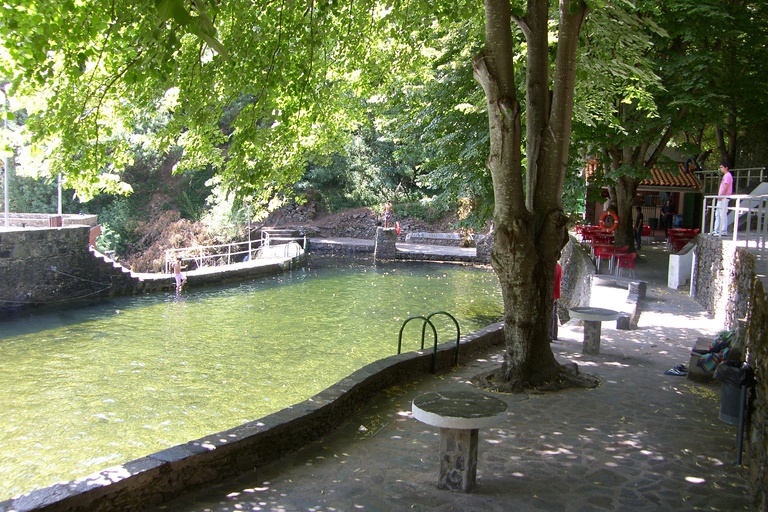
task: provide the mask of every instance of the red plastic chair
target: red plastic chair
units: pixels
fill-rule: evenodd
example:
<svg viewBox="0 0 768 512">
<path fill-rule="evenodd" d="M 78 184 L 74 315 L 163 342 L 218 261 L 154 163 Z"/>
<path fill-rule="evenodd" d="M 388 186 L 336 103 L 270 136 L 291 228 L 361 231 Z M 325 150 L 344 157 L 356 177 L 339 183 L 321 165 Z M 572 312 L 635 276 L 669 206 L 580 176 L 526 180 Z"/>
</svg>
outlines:
<svg viewBox="0 0 768 512">
<path fill-rule="evenodd" d="M 630 277 L 634 277 L 635 260 L 637 256 L 637 252 L 631 252 L 633 253 L 616 254 L 616 275 L 620 276 L 622 273 L 622 269 L 628 269 L 628 274 Z"/>
<path fill-rule="evenodd" d="M 607 259 L 610 261 L 611 256 L 612 246 L 602 245 L 593 245 L 593 252 L 597 273 L 601 272 L 600 271 L 600 266 L 602 259 Z"/>
</svg>

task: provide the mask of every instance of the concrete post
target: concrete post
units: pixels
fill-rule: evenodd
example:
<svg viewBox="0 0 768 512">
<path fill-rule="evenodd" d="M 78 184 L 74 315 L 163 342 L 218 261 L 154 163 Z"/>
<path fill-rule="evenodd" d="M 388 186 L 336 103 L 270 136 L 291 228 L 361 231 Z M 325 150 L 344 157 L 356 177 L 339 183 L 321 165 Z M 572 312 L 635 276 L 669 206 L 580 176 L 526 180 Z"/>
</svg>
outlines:
<svg viewBox="0 0 768 512">
<path fill-rule="evenodd" d="M 392 260 L 396 259 L 396 243 L 397 235 L 394 228 L 389 228 L 377 227 L 374 252 L 374 262 L 381 260 Z"/>
</svg>

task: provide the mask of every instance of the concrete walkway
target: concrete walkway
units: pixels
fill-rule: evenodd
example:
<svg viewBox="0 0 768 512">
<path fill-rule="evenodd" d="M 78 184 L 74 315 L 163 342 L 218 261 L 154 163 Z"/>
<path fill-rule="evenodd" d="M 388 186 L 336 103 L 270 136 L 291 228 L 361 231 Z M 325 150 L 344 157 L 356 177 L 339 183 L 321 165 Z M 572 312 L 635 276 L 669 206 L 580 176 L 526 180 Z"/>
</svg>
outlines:
<svg viewBox="0 0 768 512">
<path fill-rule="evenodd" d="M 697 336 L 713 336 L 720 329 L 685 292 L 666 289 L 666 253 L 659 247 L 646 247 L 635 269 L 638 278 L 650 281 L 637 330 L 619 332 L 611 322 L 603 324 L 601 354 L 593 356 L 582 355 L 583 328 L 574 320 L 560 327 L 559 340 L 551 345 L 559 362 L 576 361 L 581 371 L 598 376 L 602 383 L 597 389 L 553 393 L 495 394 L 509 403 L 509 415 L 502 425 L 481 430 L 476 490 L 469 495 L 436 489 L 439 431 L 412 418 L 411 400 L 428 391 L 469 389 L 468 378 L 501 363 L 501 349 L 443 375 L 431 376 L 382 391 L 380 397 L 325 439 L 266 467 L 260 467 L 234 480 L 184 496 L 157 509 L 171 512 L 256 510 L 263 511 L 584 511 L 751 510 L 745 468 L 736 466 L 736 428 L 719 421 L 719 384 L 696 384 L 683 377 L 664 375 L 664 371 L 678 364 L 687 364 L 689 351 Z M 625 291 L 600 285 L 593 288 L 594 305 L 611 306 Z"/>
</svg>

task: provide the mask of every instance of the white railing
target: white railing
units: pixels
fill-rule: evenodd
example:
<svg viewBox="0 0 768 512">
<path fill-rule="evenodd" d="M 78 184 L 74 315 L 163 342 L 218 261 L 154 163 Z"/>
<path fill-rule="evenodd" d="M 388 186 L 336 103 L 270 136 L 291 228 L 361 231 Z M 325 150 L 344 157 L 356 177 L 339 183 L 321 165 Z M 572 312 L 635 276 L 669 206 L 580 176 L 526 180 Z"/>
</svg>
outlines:
<svg viewBox="0 0 768 512">
<path fill-rule="evenodd" d="M 293 234 L 294 230 L 270 228 L 262 228 L 261 233 L 261 243 L 263 247 L 268 247 L 278 242 L 290 242 L 298 239 Z"/>
<path fill-rule="evenodd" d="M 228 265 L 262 258 L 293 258 L 300 255 L 306 245 L 306 238 L 282 236 L 291 233 L 287 231 L 277 236 L 273 233 L 262 233 L 261 239 L 217 245 L 170 249 L 165 251 L 164 260 L 165 273 L 171 273 L 175 262 L 179 256 L 182 260 L 182 265 L 190 269 L 190 263 L 194 263 L 194 268 L 198 268 Z M 299 244 L 296 240 L 303 240 L 303 245 Z M 278 244 L 275 242 L 289 242 Z"/>
<path fill-rule="evenodd" d="M 215 245 L 172 249 L 165 250 L 164 261 L 165 273 L 171 273 L 176 259 L 180 256 L 183 265 L 189 267 L 189 263 L 194 263 L 196 268 L 227 265 L 248 260 L 255 257 L 256 252 L 262 247 L 262 240 L 249 241 Z"/>
<path fill-rule="evenodd" d="M 739 191 L 751 186 L 756 183 L 762 182 L 768 180 L 768 174 L 765 167 L 757 167 L 753 168 L 729 169 L 734 179 L 733 191 Z M 718 192 L 720 181 L 722 178 L 722 174 L 718 169 L 710 170 L 696 171 L 695 173 L 702 184 L 702 188 L 705 194 L 709 193 Z"/>
<path fill-rule="evenodd" d="M 727 217 L 728 227 L 732 232 L 731 238 L 735 242 L 743 241 L 748 248 L 752 241 L 762 254 L 765 249 L 766 238 L 768 237 L 768 194 L 765 195 L 741 195 L 719 196 L 715 195 L 705 196 L 702 217 L 702 225 L 703 233 L 713 233 L 719 199 L 728 199 Z"/>
</svg>

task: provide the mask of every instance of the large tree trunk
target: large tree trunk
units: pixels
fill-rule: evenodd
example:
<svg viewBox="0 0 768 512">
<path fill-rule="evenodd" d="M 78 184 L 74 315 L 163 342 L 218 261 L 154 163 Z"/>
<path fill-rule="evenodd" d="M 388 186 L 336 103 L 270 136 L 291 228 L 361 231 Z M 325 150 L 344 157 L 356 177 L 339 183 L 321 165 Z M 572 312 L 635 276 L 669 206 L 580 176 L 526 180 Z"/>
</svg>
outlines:
<svg viewBox="0 0 768 512">
<path fill-rule="evenodd" d="M 639 180 L 629 176 L 621 176 L 618 179 L 613 191 L 613 195 L 616 200 L 616 210 L 619 221 L 617 229 L 614 231 L 616 247 L 623 247 L 628 246 L 628 252 L 635 251 L 633 210 L 635 205 L 636 192 L 639 184 Z"/>
<path fill-rule="evenodd" d="M 474 61 L 475 77 L 483 87 L 487 99 L 490 133 L 490 153 L 488 161 L 494 185 L 494 245 L 491 262 L 500 282 L 503 297 L 506 347 L 504 362 L 499 372 L 493 376 L 493 386 L 507 391 L 556 384 L 564 379 L 565 373 L 555 359 L 549 343 L 549 321 L 551 313 L 555 266 L 566 239 L 566 221 L 561 202 L 570 133 L 577 39 L 587 8 L 582 1 L 574 2 L 578 9 L 570 10 L 571 1 L 561 0 L 558 51 L 553 93 L 550 101 L 548 42 L 548 2 L 544 0 L 529 0 L 526 17 L 517 21 L 524 33 L 528 44 L 527 123 L 527 155 L 528 167 L 524 182 L 522 170 L 520 103 L 517 98 L 513 63 L 514 51 L 509 0 L 485 0 L 486 16 L 486 48 Z"/>
</svg>

